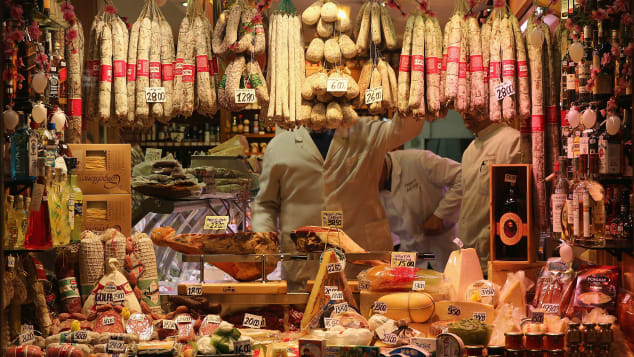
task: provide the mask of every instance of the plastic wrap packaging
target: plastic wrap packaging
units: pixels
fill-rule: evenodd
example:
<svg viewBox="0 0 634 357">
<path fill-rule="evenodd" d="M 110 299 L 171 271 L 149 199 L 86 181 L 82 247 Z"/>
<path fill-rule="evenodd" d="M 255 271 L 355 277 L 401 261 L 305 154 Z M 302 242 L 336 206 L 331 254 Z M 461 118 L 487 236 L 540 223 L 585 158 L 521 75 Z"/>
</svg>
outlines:
<svg viewBox="0 0 634 357">
<path fill-rule="evenodd" d="M 582 266 L 577 277 L 577 281 L 575 289 L 574 297 L 566 312 L 567 317 L 578 316 L 583 312 L 587 312 L 595 308 L 601 308 L 605 309 L 610 313 L 616 312 L 617 289 L 619 274 L 618 267 L 614 266 L 593 266 Z"/>
<path fill-rule="evenodd" d="M 479 302 L 493 306 L 493 307 L 497 306 L 499 300 L 500 294 L 500 286 L 488 280 L 478 280 L 469 285 L 465 292 L 465 301 Z"/>
<path fill-rule="evenodd" d="M 412 290 L 414 281 L 424 281 L 424 289 L 418 290 L 427 293 L 433 296 L 435 300 L 440 300 L 447 299 L 449 287 L 442 273 L 430 270 L 408 267 L 391 267 L 387 265 L 380 265 L 365 270 L 358 274 L 358 280 L 361 282 L 367 282 L 370 291 L 408 291 Z"/>
<path fill-rule="evenodd" d="M 534 310 L 542 311 L 563 316 L 569 305 L 574 291 L 575 283 L 575 273 L 564 263 L 558 258 L 551 258 L 548 263 L 538 276 L 536 286 L 536 292 L 532 304 Z"/>
</svg>

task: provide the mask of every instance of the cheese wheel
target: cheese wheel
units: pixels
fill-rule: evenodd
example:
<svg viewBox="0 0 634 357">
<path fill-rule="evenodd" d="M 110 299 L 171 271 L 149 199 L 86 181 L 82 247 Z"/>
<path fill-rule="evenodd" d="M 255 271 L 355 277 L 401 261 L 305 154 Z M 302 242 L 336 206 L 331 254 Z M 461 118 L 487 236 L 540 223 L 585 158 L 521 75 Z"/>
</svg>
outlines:
<svg viewBox="0 0 634 357">
<path fill-rule="evenodd" d="M 406 319 L 412 322 L 423 323 L 427 321 L 433 314 L 435 305 L 432 296 L 426 293 L 414 292 L 409 292 L 407 293 L 397 293 L 386 295 L 378 299 L 379 302 L 384 302 L 387 306 L 387 312 L 383 315 L 394 320 Z"/>
</svg>

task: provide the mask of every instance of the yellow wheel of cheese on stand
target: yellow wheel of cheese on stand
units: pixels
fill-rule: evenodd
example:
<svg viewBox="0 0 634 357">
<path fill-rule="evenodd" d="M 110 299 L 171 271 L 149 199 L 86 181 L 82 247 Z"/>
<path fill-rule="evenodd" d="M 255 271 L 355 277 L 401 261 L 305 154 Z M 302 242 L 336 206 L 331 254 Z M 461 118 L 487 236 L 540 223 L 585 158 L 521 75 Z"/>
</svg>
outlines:
<svg viewBox="0 0 634 357">
<path fill-rule="evenodd" d="M 397 293 L 386 295 L 378 299 L 378 302 L 386 303 L 387 307 L 387 311 L 384 315 L 394 320 L 406 319 L 412 322 L 423 323 L 430 319 L 434 312 L 435 305 L 432 297 L 430 294 L 418 292 L 405 292 L 403 293 Z"/>
</svg>

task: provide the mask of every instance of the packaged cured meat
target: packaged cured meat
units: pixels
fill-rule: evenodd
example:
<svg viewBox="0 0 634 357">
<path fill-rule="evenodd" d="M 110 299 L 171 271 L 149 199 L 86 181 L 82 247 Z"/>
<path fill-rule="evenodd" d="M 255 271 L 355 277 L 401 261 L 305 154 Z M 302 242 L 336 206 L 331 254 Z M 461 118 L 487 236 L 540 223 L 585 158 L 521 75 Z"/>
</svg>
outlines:
<svg viewBox="0 0 634 357">
<path fill-rule="evenodd" d="M 358 276 L 358 281 L 368 282 L 368 288 L 372 291 L 405 291 L 412 290 L 414 281 L 422 282 L 417 284 L 416 290 L 426 292 L 432 294 L 436 299 L 440 298 L 444 299 L 448 293 L 448 285 L 442 273 L 431 270 L 407 267 L 392 267 L 388 265 L 380 265 L 362 271 Z"/>
<path fill-rule="evenodd" d="M 574 291 L 574 285 L 575 275 L 568 265 L 564 263 L 558 258 L 551 258 L 539 275 L 537 279 L 535 296 L 532 304 L 535 309 L 549 313 L 559 314 L 563 316 L 569 305 Z"/>
<path fill-rule="evenodd" d="M 82 308 L 81 303 L 81 299 L 78 286 L 78 280 L 75 268 L 78 264 L 78 255 L 80 246 L 77 244 L 62 248 L 61 247 L 58 251 L 56 263 L 56 273 L 58 280 L 58 284 L 59 292 L 62 303 L 63 311 L 70 313 L 80 313 Z"/>
<path fill-rule="evenodd" d="M 610 313 L 614 313 L 616 309 L 617 291 L 617 287 L 619 275 L 618 267 L 614 266 L 598 266 L 591 265 L 587 266 L 582 266 L 577 278 L 577 282 L 573 302 L 571 306 L 567 311 L 567 315 L 570 317 L 582 312 L 586 312 L 598 307 L 606 310 Z"/>
<path fill-rule="evenodd" d="M 178 314 L 175 318 L 176 327 L 178 332 L 177 331 L 177 335 L 178 341 L 190 341 L 195 339 L 194 323 L 194 319 L 191 314 L 187 313 L 181 313 L 183 314 Z"/>
<path fill-rule="evenodd" d="M 145 314 L 139 313 L 135 313 L 130 316 L 126 323 L 126 332 L 130 334 L 138 334 L 140 341 L 146 341 L 150 340 L 153 333 L 153 325 L 149 318 Z"/>
<path fill-rule="evenodd" d="M 176 335 L 178 332 L 175 320 L 164 319 L 157 322 L 156 327 L 159 339 L 163 340 L 167 338 L 168 337 Z"/>
<path fill-rule="evenodd" d="M 108 304 L 127 307 L 130 312 L 141 312 L 141 307 L 128 281 L 119 270 L 119 264 L 117 258 L 111 258 L 106 265 L 106 273 L 94 287 L 90 295 L 86 300 L 83 307 L 83 312 L 86 316 L 97 310 L 98 306 Z"/>
<path fill-rule="evenodd" d="M 108 332 L 111 333 L 123 333 L 125 332 L 123 319 L 121 315 L 113 310 L 109 310 L 103 312 L 99 314 L 94 324 L 94 328 L 95 332 L 102 333 Z"/>
<path fill-rule="evenodd" d="M 222 321 L 221 316 L 217 315 L 210 314 L 210 315 L 205 316 L 198 331 L 198 336 L 207 336 L 212 334 L 218 327 Z"/>
<path fill-rule="evenodd" d="M 7 357 L 42 357 L 43 354 L 40 348 L 41 347 L 33 346 L 19 345 L 21 346 L 12 346 L 7 349 L 6 354 Z"/>
</svg>

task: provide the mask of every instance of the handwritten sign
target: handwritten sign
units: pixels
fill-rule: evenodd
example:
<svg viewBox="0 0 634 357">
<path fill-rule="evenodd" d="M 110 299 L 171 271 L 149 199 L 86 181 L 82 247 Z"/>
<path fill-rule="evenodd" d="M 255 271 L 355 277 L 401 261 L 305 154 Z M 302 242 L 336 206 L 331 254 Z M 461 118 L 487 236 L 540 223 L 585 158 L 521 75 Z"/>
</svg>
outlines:
<svg viewBox="0 0 634 357">
<path fill-rule="evenodd" d="M 416 263 L 416 252 L 391 252 L 391 267 L 415 267 Z"/>
<path fill-rule="evenodd" d="M 224 231 L 228 229 L 227 228 L 229 221 L 229 217 L 227 216 L 206 216 L 205 218 L 204 229 L 207 230 L 220 230 Z"/>
</svg>

